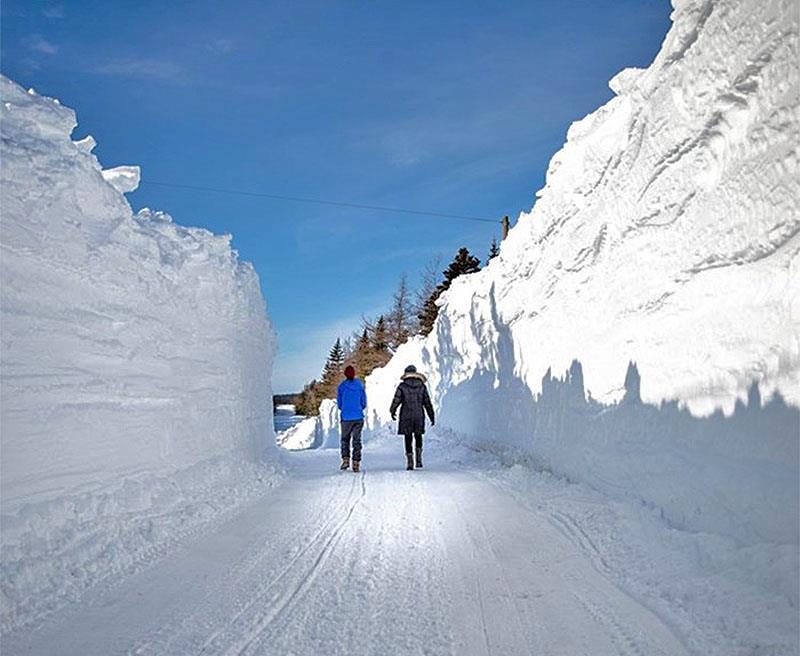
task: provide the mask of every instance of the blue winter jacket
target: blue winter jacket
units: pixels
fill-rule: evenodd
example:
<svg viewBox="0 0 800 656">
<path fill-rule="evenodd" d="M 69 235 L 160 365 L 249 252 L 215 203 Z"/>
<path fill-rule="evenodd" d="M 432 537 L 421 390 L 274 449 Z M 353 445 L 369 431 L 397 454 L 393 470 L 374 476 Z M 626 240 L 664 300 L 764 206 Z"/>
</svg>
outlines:
<svg viewBox="0 0 800 656">
<path fill-rule="evenodd" d="M 356 378 L 352 380 L 345 380 L 338 386 L 337 393 L 337 406 L 341 413 L 341 420 L 363 420 L 364 416 L 363 412 L 367 404 L 366 394 L 362 382 Z"/>
</svg>

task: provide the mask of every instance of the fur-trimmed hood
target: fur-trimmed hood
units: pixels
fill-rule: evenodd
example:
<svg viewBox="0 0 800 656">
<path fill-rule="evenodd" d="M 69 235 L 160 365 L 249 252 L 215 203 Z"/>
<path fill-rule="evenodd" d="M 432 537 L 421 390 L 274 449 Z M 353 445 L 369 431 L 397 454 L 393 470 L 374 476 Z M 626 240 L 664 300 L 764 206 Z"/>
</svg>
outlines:
<svg viewBox="0 0 800 656">
<path fill-rule="evenodd" d="M 401 375 L 401 380 L 415 379 L 419 379 L 422 383 L 426 383 L 427 379 L 425 375 L 419 372 L 408 372 Z"/>
</svg>

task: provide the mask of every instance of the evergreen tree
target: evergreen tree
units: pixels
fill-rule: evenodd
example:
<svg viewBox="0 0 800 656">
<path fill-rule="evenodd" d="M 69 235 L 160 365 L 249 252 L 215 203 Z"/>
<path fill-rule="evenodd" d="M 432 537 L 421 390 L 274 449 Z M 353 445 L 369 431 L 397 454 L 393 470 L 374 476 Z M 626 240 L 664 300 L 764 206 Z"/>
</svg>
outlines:
<svg viewBox="0 0 800 656">
<path fill-rule="evenodd" d="M 364 320 L 364 326 L 361 334 L 356 339 L 355 347 L 349 359 L 353 364 L 356 370 L 357 376 L 363 380 L 366 376 L 365 371 L 369 365 L 371 346 L 368 328 Z"/>
<path fill-rule="evenodd" d="M 388 352 L 388 340 L 389 338 L 386 323 L 383 315 L 380 315 L 374 327 L 371 342 L 372 348 L 377 352 Z"/>
<path fill-rule="evenodd" d="M 431 293 L 425 301 L 418 314 L 419 334 L 425 336 L 429 334 L 438 315 L 438 308 L 436 302 L 442 290 L 437 286 Z"/>
<path fill-rule="evenodd" d="M 495 237 L 493 237 L 490 247 L 488 256 L 487 260 L 487 264 L 495 257 L 499 254 L 500 250 L 499 246 Z"/>
<path fill-rule="evenodd" d="M 393 296 L 393 301 L 392 308 L 387 317 L 387 326 L 389 337 L 389 345 L 392 350 L 396 350 L 399 346 L 407 341 L 410 336 L 413 329 L 412 322 L 412 311 L 410 293 L 405 274 L 401 278 L 399 285 Z"/>
<path fill-rule="evenodd" d="M 366 350 L 369 348 L 370 344 L 368 329 L 365 324 L 362 333 L 358 339 L 356 349 L 357 352 Z"/>
<path fill-rule="evenodd" d="M 373 323 L 362 317 L 362 331 L 356 340 L 356 345 L 351 356 L 348 360 L 354 364 L 358 376 L 363 380 L 377 367 L 382 366 L 388 362 L 391 356 L 391 351 L 389 347 L 389 330 L 385 319 L 382 315 Z"/>
<path fill-rule="evenodd" d="M 445 277 L 444 285 L 444 289 L 448 289 L 454 279 L 461 275 L 476 272 L 480 270 L 480 260 L 469 253 L 468 249 L 461 247 L 454 259 L 443 273 Z"/>
<path fill-rule="evenodd" d="M 336 390 L 341 378 L 345 357 L 344 351 L 341 343 L 341 339 L 337 338 L 329 353 L 328 358 L 324 367 L 321 381 L 319 385 L 318 394 L 321 398 L 335 398 Z"/>
<path fill-rule="evenodd" d="M 449 288 L 452 283 L 458 276 L 476 272 L 480 270 L 480 261 L 477 257 L 470 255 L 468 249 L 462 247 L 444 272 L 444 279 L 429 296 L 418 315 L 421 334 L 426 335 L 430 333 L 438 313 L 437 300 L 442 293 Z"/>
<path fill-rule="evenodd" d="M 317 392 L 318 382 L 313 380 L 305 385 L 303 389 L 299 394 L 295 407 L 295 411 L 297 415 L 315 416 L 318 414 L 319 406 L 321 400 L 318 396 Z"/>
<path fill-rule="evenodd" d="M 389 336 L 385 320 L 382 314 L 378 319 L 373 330 L 371 341 L 371 351 L 367 369 L 365 376 L 372 372 L 376 368 L 385 365 L 391 357 L 391 352 L 389 346 Z"/>
<path fill-rule="evenodd" d="M 430 312 L 429 304 L 439 283 L 439 273 L 441 262 L 441 257 L 436 255 L 426 266 L 422 274 L 421 282 L 415 296 L 415 300 L 412 311 L 416 319 L 416 323 L 414 334 L 429 334 L 433 321 L 427 316 Z"/>
</svg>

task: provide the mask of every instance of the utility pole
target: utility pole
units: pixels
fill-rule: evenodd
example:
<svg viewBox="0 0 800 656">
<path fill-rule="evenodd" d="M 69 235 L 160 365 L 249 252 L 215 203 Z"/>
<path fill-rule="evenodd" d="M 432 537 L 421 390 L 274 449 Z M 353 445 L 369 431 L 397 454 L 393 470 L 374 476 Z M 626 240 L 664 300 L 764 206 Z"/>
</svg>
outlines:
<svg viewBox="0 0 800 656">
<path fill-rule="evenodd" d="M 502 240 L 505 240 L 508 235 L 509 229 L 509 218 L 507 215 L 502 218 L 501 222 L 502 228 Z"/>
</svg>

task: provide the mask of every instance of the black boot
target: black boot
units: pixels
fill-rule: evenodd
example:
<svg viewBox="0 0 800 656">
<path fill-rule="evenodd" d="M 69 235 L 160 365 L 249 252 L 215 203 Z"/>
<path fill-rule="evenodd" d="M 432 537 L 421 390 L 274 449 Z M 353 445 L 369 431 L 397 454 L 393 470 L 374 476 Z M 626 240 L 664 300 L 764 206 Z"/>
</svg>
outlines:
<svg viewBox="0 0 800 656">
<path fill-rule="evenodd" d="M 406 466 L 406 470 L 413 470 L 414 468 L 414 463 L 413 454 L 409 453 L 410 454 L 406 454 L 406 459 L 407 463 Z"/>
<path fill-rule="evenodd" d="M 423 467 L 422 458 L 422 450 L 423 449 L 419 448 L 416 451 L 416 466 L 417 468 L 421 468 Z"/>
</svg>

